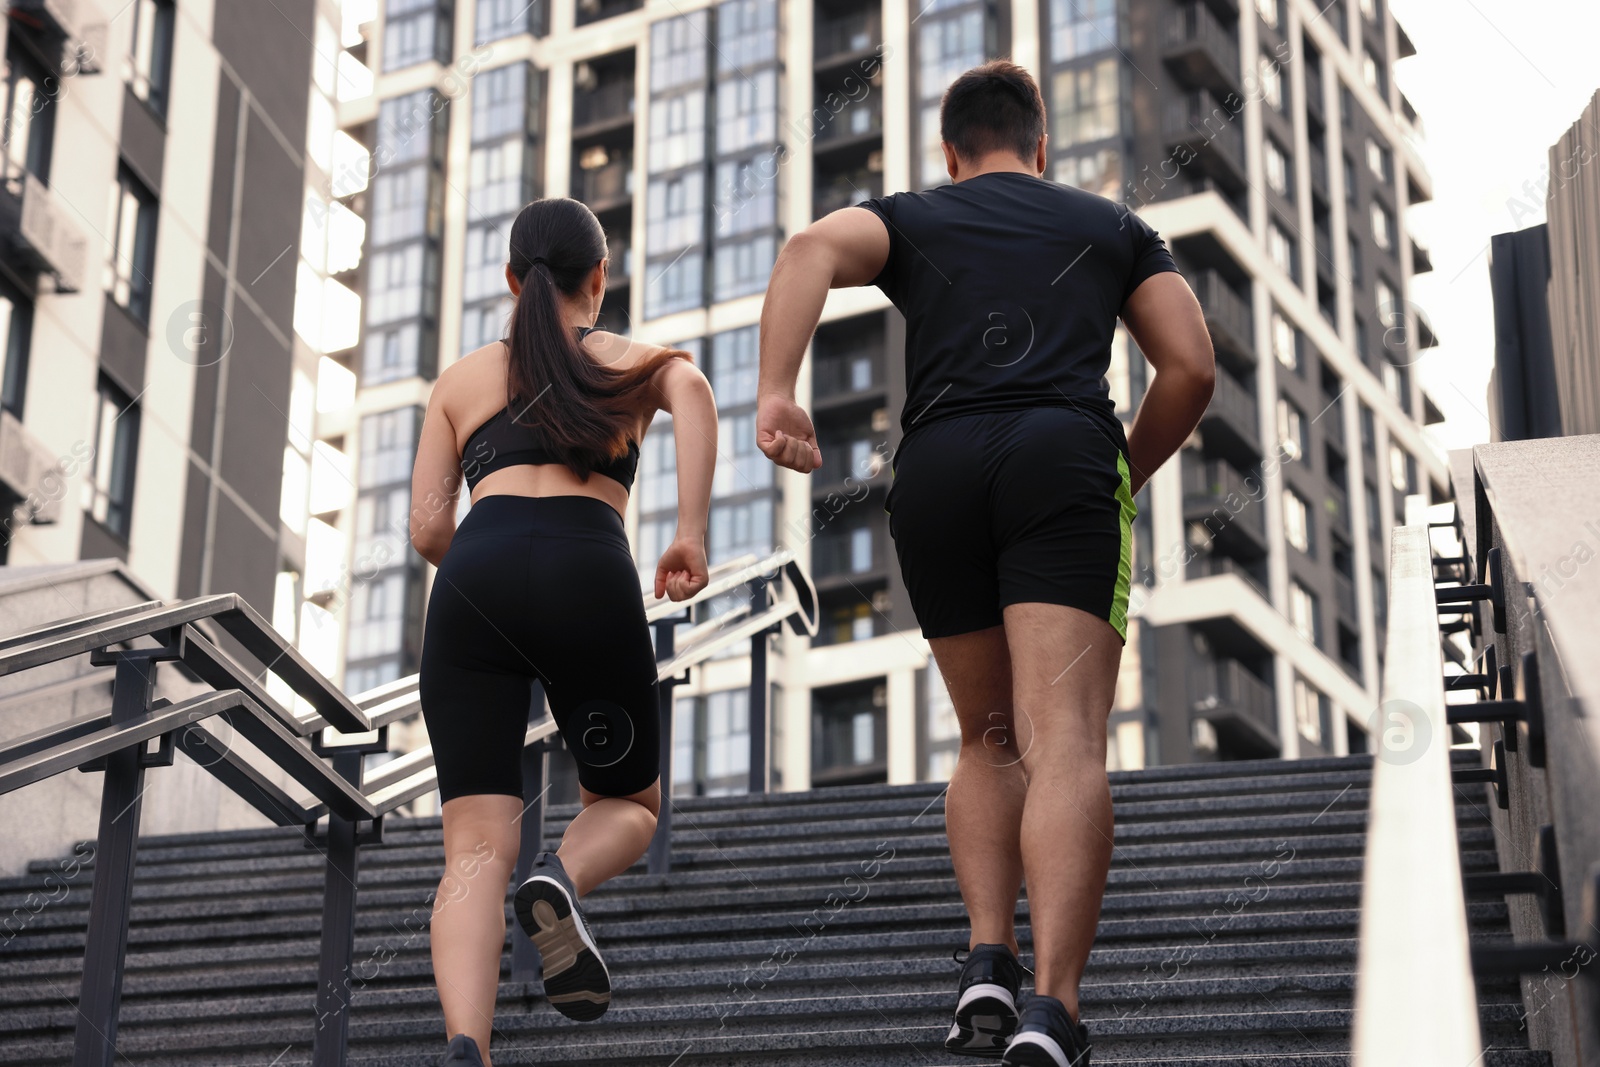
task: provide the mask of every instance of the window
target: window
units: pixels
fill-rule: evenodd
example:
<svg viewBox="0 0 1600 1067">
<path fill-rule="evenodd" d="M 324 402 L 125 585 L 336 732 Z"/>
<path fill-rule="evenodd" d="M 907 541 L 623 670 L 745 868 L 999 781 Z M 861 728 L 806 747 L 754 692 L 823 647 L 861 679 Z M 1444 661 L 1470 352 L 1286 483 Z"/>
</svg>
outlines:
<svg viewBox="0 0 1600 1067">
<path fill-rule="evenodd" d="M 776 101 L 777 73 L 774 67 L 754 72 L 748 77 L 727 78 L 719 81 L 716 92 L 717 136 L 716 146 L 719 153 L 735 153 L 754 146 L 772 143 L 776 138 L 777 115 Z"/>
<path fill-rule="evenodd" d="M 1366 157 L 1369 170 L 1380 181 L 1385 182 L 1389 181 L 1390 173 L 1390 159 L 1388 151 L 1369 136 L 1366 140 Z"/>
<path fill-rule="evenodd" d="M 714 299 L 720 301 L 764 290 L 775 261 L 777 240 L 776 235 L 768 234 L 734 244 L 723 244 L 718 246 L 714 264 Z"/>
<path fill-rule="evenodd" d="M 359 481 L 361 489 L 409 482 L 415 452 L 422 408 L 413 406 L 361 417 L 359 434 L 360 444 Z"/>
<path fill-rule="evenodd" d="M 1052 97 L 1050 113 L 1052 119 L 1051 144 L 1060 148 L 1109 139 L 1119 135 L 1119 60 L 1107 58 L 1091 66 L 1058 72 L 1052 76 Z"/>
<path fill-rule="evenodd" d="M 1291 198 L 1289 164 L 1284 152 L 1272 138 L 1268 137 L 1264 144 L 1264 162 L 1265 176 L 1269 187 L 1278 194 L 1286 198 Z"/>
<path fill-rule="evenodd" d="M 422 167 L 408 167 L 384 171 L 373 180 L 369 213 L 369 230 L 372 247 L 379 247 L 423 236 L 428 223 L 429 209 L 429 169 Z"/>
<path fill-rule="evenodd" d="M 753 325 L 715 335 L 712 339 L 711 365 L 709 377 L 718 407 L 723 409 L 755 402 L 758 359 L 758 327 Z"/>
<path fill-rule="evenodd" d="M 1293 690 L 1293 700 L 1297 728 L 1302 737 L 1313 744 L 1323 747 L 1332 727 L 1326 710 L 1327 698 L 1303 679 L 1296 675 Z"/>
<path fill-rule="evenodd" d="M 930 188 L 948 180 L 939 138 L 939 103 L 944 91 L 959 74 L 984 60 L 985 50 L 984 8 L 978 5 L 952 10 L 955 4 L 933 4 L 917 24 L 916 52 L 917 56 L 918 145 L 921 155 L 921 185 Z"/>
<path fill-rule="evenodd" d="M 1390 214 L 1382 205 L 1375 202 L 1371 206 L 1371 222 L 1374 241 L 1379 248 L 1386 251 L 1392 250 L 1394 245 L 1393 236 L 1394 223 Z"/>
<path fill-rule="evenodd" d="M 1357 171 L 1354 163 L 1350 156 L 1346 155 L 1343 158 L 1343 175 L 1346 201 L 1349 206 L 1353 207 L 1358 203 Z"/>
<path fill-rule="evenodd" d="M 448 20 L 440 20 L 436 0 L 386 0 L 383 35 L 383 71 L 388 72 L 428 60 L 441 60 L 450 26 Z"/>
<path fill-rule="evenodd" d="M 131 173 L 123 167 L 117 185 L 113 187 L 110 233 L 112 240 L 111 258 L 106 267 L 106 288 L 113 300 L 141 322 L 148 322 L 155 249 L 156 200 Z"/>
<path fill-rule="evenodd" d="M 1304 499 L 1293 490 L 1285 488 L 1283 492 L 1283 503 L 1285 538 L 1295 548 L 1308 555 L 1311 553 L 1312 537 L 1309 508 Z"/>
<path fill-rule="evenodd" d="M 445 108 L 445 101 L 431 90 L 420 90 L 409 94 L 380 101 L 379 105 L 377 142 L 372 152 L 372 161 L 380 167 L 425 160 L 430 154 L 435 134 L 432 124 Z"/>
<path fill-rule="evenodd" d="M 365 304 L 368 327 L 422 315 L 424 306 L 425 268 L 427 257 L 424 247 L 419 243 L 373 253 L 369 259 L 369 272 L 367 298 Z"/>
<path fill-rule="evenodd" d="M 1281 365 L 1298 373 L 1302 373 L 1302 362 L 1300 356 L 1300 341 L 1298 332 L 1282 313 L 1274 308 L 1271 318 L 1271 342 L 1274 355 Z"/>
<path fill-rule="evenodd" d="M 1380 278 L 1375 281 L 1374 287 L 1376 308 L 1379 321 L 1386 326 L 1398 324 L 1397 314 L 1399 310 L 1395 291 L 1384 279 Z"/>
<path fill-rule="evenodd" d="M 1277 413 L 1278 432 L 1281 450 L 1284 456 L 1291 460 L 1304 460 L 1309 454 L 1309 423 L 1295 404 L 1286 398 L 1279 398 Z"/>
<path fill-rule="evenodd" d="M 463 300 L 478 301 L 497 296 L 506 289 L 505 272 L 508 242 L 508 236 L 498 225 L 468 227 L 465 237 L 464 258 Z"/>
<path fill-rule="evenodd" d="M 4 346 L 0 351 L 4 358 L 3 384 L 0 388 L 0 407 L 22 420 L 27 387 L 31 341 L 32 304 L 0 280 L 0 345 Z"/>
<path fill-rule="evenodd" d="M 750 502 L 735 504 L 716 504 L 711 509 L 709 526 L 708 549 L 711 564 L 715 565 L 748 553 L 764 557 L 771 551 L 773 506 L 771 499 L 764 498 Z M 754 457 L 764 461 L 765 457 L 754 451 Z M 753 426 L 750 435 L 753 442 Z"/>
<path fill-rule="evenodd" d="M 57 94 L 47 89 L 53 79 L 25 50 L 16 34 L 12 34 L 6 50 L 6 66 L 3 96 L 4 152 L 4 178 L 8 184 L 17 181 L 26 171 L 48 185 Z"/>
<path fill-rule="evenodd" d="M 523 0 L 477 0 L 477 13 L 475 23 L 475 43 L 480 45 L 495 40 L 527 32 L 538 32 L 539 28 L 534 20 L 541 5 Z"/>
<path fill-rule="evenodd" d="M 1263 54 L 1258 60 L 1258 78 L 1264 102 L 1273 109 L 1282 112 L 1285 106 L 1281 70 L 1277 62 L 1273 57 Z"/>
<path fill-rule="evenodd" d="M 468 306 L 463 309 L 461 351 L 465 353 L 506 337 L 513 301 L 508 295 L 500 299 L 484 304 Z"/>
<path fill-rule="evenodd" d="M 705 11 L 696 11 L 679 17 L 655 22 L 651 28 L 651 57 L 650 86 L 653 93 L 705 79 L 707 47 Z"/>
<path fill-rule="evenodd" d="M 100 524 L 119 539 L 127 541 L 131 527 L 131 514 L 140 420 L 140 410 L 126 393 L 103 375 L 99 381 L 94 438 L 95 446 L 91 476 L 84 484 L 84 509 Z"/>
<path fill-rule="evenodd" d="M 169 80 L 174 18 L 174 6 L 171 0 L 136 0 L 128 10 L 133 21 L 130 53 L 125 57 L 124 78 L 136 96 L 142 100 L 157 114 L 165 114 Z"/>
<path fill-rule="evenodd" d="M 1277 221 L 1269 223 L 1267 237 L 1267 248 L 1270 258 L 1275 265 L 1292 279 L 1297 279 L 1298 275 L 1294 243 Z"/>
<path fill-rule="evenodd" d="M 1291 581 L 1289 591 L 1290 621 L 1297 632 L 1308 641 L 1320 647 L 1322 638 L 1317 596 L 1297 581 Z"/>
<path fill-rule="evenodd" d="M 1398 445 L 1391 443 L 1389 449 L 1389 463 L 1392 487 L 1397 491 L 1403 493 L 1410 492 L 1412 486 L 1410 456 Z"/>
<path fill-rule="evenodd" d="M 1384 85 L 1383 73 L 1376 60 L 1369 50 L 1363 45 L 1361 49 L 1361 63 L 1364 82 L 1381 96 L 1386 96 L 1386 89 Z"/>
<path fill-rule="evenodd" d="M 1268 25 L 1275 28 L 1280 25 L 1279 0 L 1256 0 L 1256 8 L 1263 21 Z"/>
<path fill-rule="evenodd" d="M 648 168 L 653 174 L 701 162 L 705 152 L 705 94 L 702 89 L 651 102 L 648 135 Z"/>
<path fill-rule="evenodd" d="M 773 175 L 769 173 L 771 158 L 766 152 L 746 159 L 720 161 L 716 166 L 715 227 L 717 237 L 728 237 L 774 227 L 776 223 L 776 187 Z"/>
<path fill-rule="evenodd" d="M 1117 47 L 1118 33 L 1115 0 L 1049 0 L 1049 60 L 1056 62 Z"/>
<path fill-rule="evenodd" d="M 532 191 L 527 172 L 530 152 L 527 143 L 521 139 L 511 139 L 496 144 L 475 146 L 471 151 L 469 161 L 468 218 L 473 221 L 514 215 L 529 199 Z"/>
<path fill-rule="evenodd" d="M 415 324 L 406 324 L 397 327 L 370 331 L 366 339 L 361 368 L 361 383 L 367 386 L 396 380 L 418 374 L 420 354 L 420 327 Z"/>
<path fill-rule="evenodd" d="M 697 244 L 702 238 L 704 196 L 703 191 L 704 176 L 701 170 L 692 170 L 671 178 L 651 179 L 647 188 L 646 241 L 652 255 L 659 255 Z"/>
<path fill-rule="evenodd" d="M 529 68 L 526 63 L 516 63 L 478 74 L 472 88 L 472 140 L 474 144 L 528 132 L 529 114 L 527 107 Z"/>
<path fill-rule="evenodd" d="M 718 65 L 720 71 L 742 72 L 751 67 L 775 61 L 777 45 L 777 0 L 723 0 L 717 5 Z"/>
<path fill-rule="evenodd" d="M 1355 233 L 1351 232 L 1347 234 L 1347 245 L 1349 252 L 1350 277 L 1353 286 L 1360 286 L 1363 268 L 1360 241 Z"/>
<path fill-rule="evenodd" d="M 1120 199 L 1120 153 L 1115 149 L 1103 148 L 1092 152 L 1071 155 L 1058 159 L 1054 165 L 1054 180 L 1112 199 Z"/>
</svg>

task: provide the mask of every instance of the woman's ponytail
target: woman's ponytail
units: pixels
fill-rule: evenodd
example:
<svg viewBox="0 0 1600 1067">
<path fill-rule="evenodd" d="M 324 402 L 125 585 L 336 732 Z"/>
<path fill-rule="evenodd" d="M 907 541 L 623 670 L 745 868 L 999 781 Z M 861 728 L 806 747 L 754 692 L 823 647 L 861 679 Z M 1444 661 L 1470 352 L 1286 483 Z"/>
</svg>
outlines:
<svg viewBox="0 0 1600 1067">
<path fill-rule="evenodd" d="M 521 285 L 508 326 L 508 393 L 514 422 L 538 429 L 546 446 L 580 477 L 626 451 L 639 405 L 639 395 L 662 365 L 674 358 L 690 358 L 688 353 L 671 350 L 658 352 L 623 370 L 600 365 L 583 349 L 563 310 L 561 297 L 578 295 L 594 268 L 608 256 L 603 231 L 593 213 L 579 201 L 563 198 L 537 200 L 523 208 L 511 227 L 509 266 Z"/>
</svg>

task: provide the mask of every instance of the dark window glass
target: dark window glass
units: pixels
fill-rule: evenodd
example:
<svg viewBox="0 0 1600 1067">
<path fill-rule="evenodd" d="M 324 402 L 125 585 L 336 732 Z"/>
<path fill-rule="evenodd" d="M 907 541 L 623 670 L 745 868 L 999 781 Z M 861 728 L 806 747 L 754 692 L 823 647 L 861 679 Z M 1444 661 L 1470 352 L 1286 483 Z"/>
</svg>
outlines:
<svg viewBox="0 0 1600 1067">
<path fill-rule="evenodd" d="M 140 409 L 122 390 L 107 378 L 101 377 L 100 383 L 91 477 L 85 484 L 86 508 L 94 519 L 119 538 L 127 540 L 131 526 L 131 514 L 140 420 Z"/>
</svg>

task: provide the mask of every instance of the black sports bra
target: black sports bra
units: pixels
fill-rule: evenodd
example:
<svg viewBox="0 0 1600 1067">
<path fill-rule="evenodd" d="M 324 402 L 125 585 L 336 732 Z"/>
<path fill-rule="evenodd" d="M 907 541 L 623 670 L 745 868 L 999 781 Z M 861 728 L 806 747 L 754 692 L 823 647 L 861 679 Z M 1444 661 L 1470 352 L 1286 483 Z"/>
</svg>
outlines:
<svg viewBox="0 0 1600 1067">
<path fill-rule="evenodd" d="M 487 474 L 516 465 L 564 464 L 563 460 L 544 447 L 535 429 L 514 422 L 510 404 L 492 416 L 469 436 L 463 449 L 461 464 L 470 493 Z M 640 455 L 639 444 L 630 438 L 627 453 L 592 468 L 591 472 L 610 477 L 629 490 L 635 478 Z M 595 328 L 582 326 L 578 331 L 580 340 Z"/>
</svg>

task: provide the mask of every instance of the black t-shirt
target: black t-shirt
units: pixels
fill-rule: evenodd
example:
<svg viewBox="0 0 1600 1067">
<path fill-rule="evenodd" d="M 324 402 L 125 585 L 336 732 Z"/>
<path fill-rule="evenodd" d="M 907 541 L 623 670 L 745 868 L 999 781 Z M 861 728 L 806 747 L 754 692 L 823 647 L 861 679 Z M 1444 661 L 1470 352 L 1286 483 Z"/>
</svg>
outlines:
<svg viewBox="0 0 1600 1067">
<path fill-rule="evenodd" d="M 1156 231 L 1121 204 L 1079 189 L 1018 172 L 990 172 L 924 192 L 900 192 L 861 203 L 885 220 L 891 247 L 883 271 L 873 280 L 907 319 L 906 355 L 907 399 L 900 421 L 906 434 L 922 424 L 961 415 L 1042 407 L 1072 407 L 1100 416 L 1119 441 L 1123 436 L 1106 379 L 1115 327 L 1124 303 L 1138 285 L 1154 274 L 1178 269 Z"/>
</svg>

